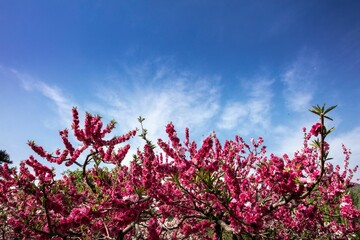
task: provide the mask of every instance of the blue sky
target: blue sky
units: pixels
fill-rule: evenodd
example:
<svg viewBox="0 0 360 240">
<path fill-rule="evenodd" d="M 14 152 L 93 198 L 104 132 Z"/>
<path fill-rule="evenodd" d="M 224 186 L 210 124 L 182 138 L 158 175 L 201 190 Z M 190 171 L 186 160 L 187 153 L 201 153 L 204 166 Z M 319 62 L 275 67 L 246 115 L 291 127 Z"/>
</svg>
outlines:
<svg viewBox="0 0 360 240">
<path fill-rule="evenodd" d="M 77 106 L 82 113 L 86 111 L 101 114 L 105 120 L 115 119 L 118 123 L 117 135 L 138 126 L 136 118 L 140 115 L 146 118 L 145 124 L 154 140 L 164 135 L 164 125 L 171 120 L 181 134 L 185 127 L 189 127 L 194 139 L 199 140 L 214 130 L 221 139 L 232 138 L 236 133 L 247 139 L 263 136 L 270 151 L 279 154 L 290 153 L 301 147 L 303 126 L 309 127 L 318 119 L 306 110 L 315 104 L 339 105 L 332 115 L 336 121 L 328 124 L 337 127 L 331 137 L 333 164 L 342 163 L 341 144 L 345 144 L 353 151 L 351 166 L 360 162 L 360 100 L 360 1 L 354 1 L 187 1 L 15 1 L 0 1 L 0 81 L 1 85 L 0 106 L 0 149 L 7 150 L 15 164 L 32 153 L 25 143 L 31 138 L 51 151 L 62 145 L 56 131 L 70 126 L 72 106 Z"/>
</svg>

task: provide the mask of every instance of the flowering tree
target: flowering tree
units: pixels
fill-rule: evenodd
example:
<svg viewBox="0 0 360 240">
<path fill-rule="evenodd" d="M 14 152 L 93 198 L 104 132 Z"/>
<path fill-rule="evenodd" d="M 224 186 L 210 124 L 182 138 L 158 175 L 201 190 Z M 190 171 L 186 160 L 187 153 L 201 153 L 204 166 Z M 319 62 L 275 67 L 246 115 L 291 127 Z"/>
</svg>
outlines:
<svg viewBox="0 0 360 240">
<path fill-rule="evenodd" d="M 38 155 L 48 161 L 69 166 L 75 164 L 80 168 L 69 172 L 57 180 L 53 170 L 40 163 L 32 156 L 20 163 L 20 169 L 10 168 L 6 163 L 0 167 L 0 233 L 3 239 L 224 239 L 295 239 L 341 239 L 352 238 L 359 227 L 358 220 L 360 213 L 353 205 L 349 190 L 353 185 L 351 181 L 355 169 L 348 169 L 350 152 L 344 147 L 345 164 L 343 170 L 331 164 L 328 157 L 330 149 L 326 139 L 333 130 L 325 127 L 325 119 L 333 120 L 327 115 L 334 107 L 315 106 L 311 111 L 319 117 L 319 122 L 314 124 L 309 133 L 304 129 L 304 146 L 292 156 L 267 154 L 262 138 L 247 143 L 238 136 L 221 144 L 215 133 L 207 137 L 199 147 L 189 136 L 189 129 L 185 130 L 185 141 L 180 140 L 172 123 L 166 126 L 168 141 L 158 139 L 156 146 L 147 137 L 147 132 L 142 125 L 144 119 L 139 118 L 141 127 L 139 136 L 144 139 L 144 147 L 138 150 L 129 166 L 122 165 L 122 161 L 131 147 L 124 143 L 136 135 L 137 130 L 130 131 L 126 135 L 105 138 L 116 127 L 113 121 L 104 127 L 100 117 L 86 114 L 84 128 L 80 128 L 77 108 L 73 109 L 73 133 L 79 144 L 75 147 L 68 139 L 68 130 L 59 131 L 64 144 L 63 150 L 58 149 L 52 154 L 30 140 L 29 145 Z M 113 165 L 110 169 L 103 167 L 104 163 Z"/>
</svg>

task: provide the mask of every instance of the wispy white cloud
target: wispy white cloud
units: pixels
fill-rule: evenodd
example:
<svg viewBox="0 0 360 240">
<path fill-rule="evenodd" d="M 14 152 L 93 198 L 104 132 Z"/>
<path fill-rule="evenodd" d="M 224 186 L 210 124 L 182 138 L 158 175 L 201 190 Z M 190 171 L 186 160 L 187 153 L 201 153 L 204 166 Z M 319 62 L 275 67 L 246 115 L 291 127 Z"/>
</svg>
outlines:
<svg viewBox="0 0 360 240">
<path fill-rule="evenodd" d="M 274 81 L 267 79 L 256 79 L 255 81 L 251 81 L 252 85 L 246 85 L 245 83 L 245 88 L 247 88 L 248 96 L 248 100 L 240 100 L 228 101 L 225 106 L 221 114 L 220 120 L 217 124 L 217 128 L 228 130 L 233 130 L 240 131 L 240 133 L 246 135 L 255 130 L 262 130 L 268 127 L 271 121 L 269 115 L 271 107 L 271 102 L 273 94 L 271 88 Z"/>
<path fill-rule="evenodd" d="M 101 102 L 90 104 L 89 108 L 115 119 L 123 129 L 127 129 L 140 127 L 136 120 L 140 115 L 146 119 L 144 125 L 149 131 L 149 135 L 154 141 L 157 137 L 165 135 L 165 126 L 168 122 L 172 121 L 180 133 L 187 127 L 199 133 L 205 133 L 211 130 L 211 119 L 216 116 L 219 110 L 219 76 L 205 76 L 189 71 L 183 71 L 175 70 L 164 63 L 155 62 L 157 63 L 148 63 L 127 69 L 125 74 L 111 76 L 110 80 L 104 85 L 99 86 L 99 90 L 97 95 L 101 100 Z"/>
<path fill-rule="evenodd" d="M 218 114 L 219 110 L 220 86 L 219 87 L 220 76 L 208 76 L 189 71 L 182 71 L 173 69 L 165 63 L 156 63 L 149 63 L 131 68 L 128 67 L 125 74 L 113 74 L 108 81 L 103 82 L 98 85 L 97 99 L 85 106 L 92 112 L 96 112 L 113 119 L 118 122 L 118 132 L 123 133 L 131 129 L 139 128 L 140 124 L 136 121 L 139 116 L 145 117 L 144 127 L 148 130 L 148 136 L 150 140 L 156 142 L 158 138 L 167 139 L 165 129 L 166 124 L 172 121 L 181 138 L 186 127 L 190 127 L 190 133 L 193 139 L 198 141 L 202 134 L 209 134 L 213 129 L 212 119 Z M 135 152 L 137 147 L 142 146 L 143 142 L 138 138 L 131 140 L 132 146 L 124 162 L 126 164 Z"/>
<path fill-rule="evenodd" d="M 283 92 L 287 107 L 294 111 L 301 111 L 309 107 L 314 96 L 317 84 L 316 83 L 316 78 L 319 71 L 319 67 L 320 63 L 317 56 L 313 54 L 310 54 L 305 51 L 303 51 L 299 56 L 296 61 L 285 70 L 283 74 L 281 79 L 285 87 Z"/>
<path fill-rule="evenodd" d="M 75 105 L 63 92 L 60 88 L 56 86 L 52 86 L 31 76 L 27 74 L 22 73 L 14 69 L 9 69 L 21 82 L 23 88 L 28 91 L 37 91 L 50 100 L 55 106 L 56 111 L 60 120 L 62 124 L 70 125 L 71 121 L 71 108 Z"/>
<path fill-rule="evenodd" d="M 239 102 L 229 102 L 225 107 L 222 113 L 220 122 L 218 123 L 218 127 L 222 129 L 226 129 L 228 130 L 233 129 L 239 124 L 245 120 L 249 113 L 249 109 L 246 104 Z"/>
</svg>

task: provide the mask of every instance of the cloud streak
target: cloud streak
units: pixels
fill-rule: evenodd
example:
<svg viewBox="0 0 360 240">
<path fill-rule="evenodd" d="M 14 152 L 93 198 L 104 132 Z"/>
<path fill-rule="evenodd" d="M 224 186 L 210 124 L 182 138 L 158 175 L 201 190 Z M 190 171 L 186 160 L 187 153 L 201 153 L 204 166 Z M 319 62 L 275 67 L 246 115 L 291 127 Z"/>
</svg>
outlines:
<svg viewBox="0 0 360 240">
<path fill-rule="evenodd" d="M 156 142 L 158 138 L 167 139 L 165 128 L 166 124 L 172 121 L 180 137 L 182 138 L 185 128 L 189 127 L 192 139 L 199 141 L 202 134 L 207 134 L 212 131 L 214 126 L 213 122 L 219 111 L 220 101 L 220 87 L 219 83 L 221 79 L 219 76 L 208 76 L 189 71 L 176 70 L 170 67 L 165 63 L 148 63 L 138 66 L 126 69 L 125 74 L 112 74 L 107 81 L 98 84 L 97 89 L 97 98 L 86 106 L 89 111 L 98 113 L 109 118 L 114 119 L 118 122 L 118 129 L 116 134 L 121 134 L 131 129 L 140 128 L 137 118 L 141 116 L 145 118 L 144 126 L 148 131 L 148 137 L 151 141 Z M 131 141 L 132 146 L 124 162 L 126 164 L 130 160 L 132 155 L 136 152 L 136 148 L 143 145 L 143 140 L 136 138 Z"/>
<path fill-rule="evenodd" d="M 248 93 L 248 100 L 242 100 L 228 101 L 225 106 L 221 114 L 219 122 L 217 123 L 217 127 L 221 129 L 228 130 L 233 130 L 240 131 L 240 134 L 246 135 L 253 131 L 262 130 L 266 128 L 270 125 L 271 121 L 269 115 L 271 107 L 272 93 L 271 87 L 274 81 L 264 78 L 266 79 L 258 79 L 255 84 L 245 85 L 245 87 Z"/>
<path fill-rule="evenodd" d="M 211 121 L 219 110 L 219 86 L 220 76 L 205 76 L 192 72 L 175 70 L 162 63 L 151 63 L 127 69 L 126 74 L 122 75 L 112 76 L 110 81 L 100 87 L 97 95 L 101 103 L 90 104 L 92 109 L 117 120 L 120 124 L 126 128 L 133 128 L 139 126 L 136 120 L 140 115 L 146 119 L 144 125 L 149 131 L 149 136 L 154 138 L 160 136 L 164 136 L 165 126 L 168 122 L 172 121 L 177 129 L 181 132 L 187 127 L 199 133 L 210 131 L 212 125 Z"/>
<path fill-rule="evenodd" d="M 76 105 L 68 98 L 66 98 L 64 92 L 60 88 L 56 86 L 52 86 L 42 81 L 38 80 L 27 74 L 22 73 L 12 68 L 11 71 L 21 82 L 23 88 L 28 91 L 37 91 L 50 100 L 55 106 L 56 111 L 62 123 L 67 125 L 71 125 L 71 108 Z"/>
</svg>

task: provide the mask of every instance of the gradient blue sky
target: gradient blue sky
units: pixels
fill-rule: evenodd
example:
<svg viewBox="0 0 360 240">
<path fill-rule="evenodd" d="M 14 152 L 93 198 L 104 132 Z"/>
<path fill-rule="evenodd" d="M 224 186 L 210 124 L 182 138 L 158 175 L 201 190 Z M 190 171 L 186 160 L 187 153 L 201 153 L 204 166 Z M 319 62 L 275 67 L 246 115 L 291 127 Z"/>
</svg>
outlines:
<svg viewBox="0 0 360 240">
<path fill-rule="evenodd" d="M 115 133 L 119 134 L 139 125 L 136 120 L 139 114 L 147 119 L 145 124 L 154 140 L 159 136 L 164 136 L 164 125 L 172 120 L 180 133 L 186 127 L 190 127 L 193 138 L 200 140 L 214 129 L 221 139 L 232 138 L 236 133 L 247 139 L 263 136 L 270 151 L 279 154 L 292 152 L 301 147 L 303 126 L 309 127 L 318 119 L 306 110 L 315 104 L 339 105 L 332 115 L 336 121 L 329 124 L 337 128 L 328 141 L 332 144 L 334 164 L 342 162 L 341 143 L 346 144 L 352 151 L 352 166 L 360 162 L 360 80 L 360 1 L 204 1 L 200 0 L 164 1 L 12 1 L 0 1 L 0 80 L 1 84 L 0 107 L 0 149 L 6 150 L 16 165 L 31 153 L 25 143 L 31 138 L 51 151 L 62 145 L 56 131 L 70 126 L 72 106 L 77 106 L 82 113 L 86 111 L 101 114 L 105 120 L 114 119 L 120 123 Z"/>
</svg>

